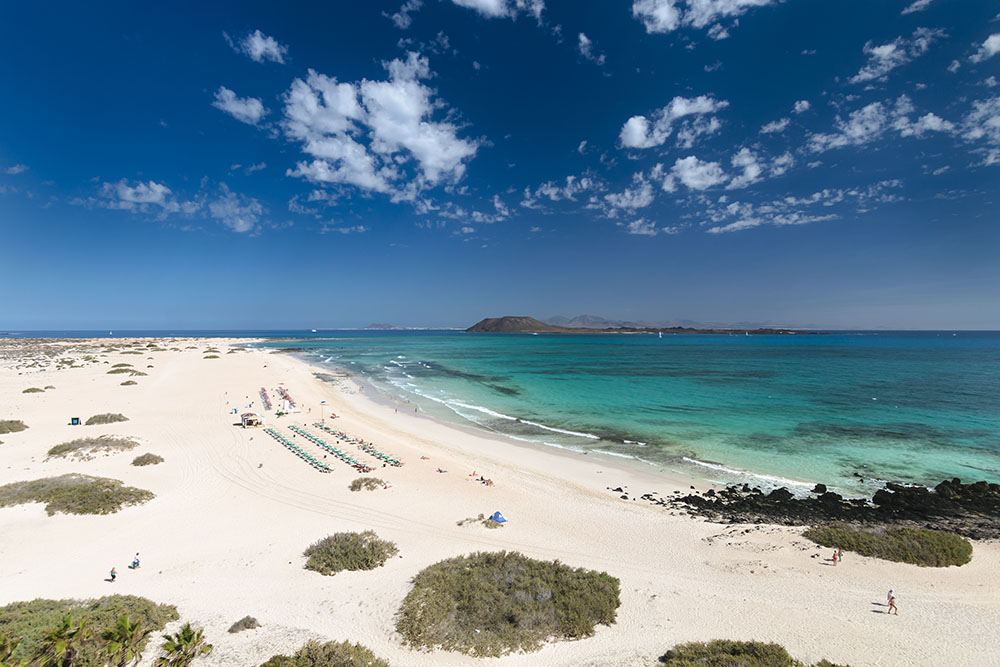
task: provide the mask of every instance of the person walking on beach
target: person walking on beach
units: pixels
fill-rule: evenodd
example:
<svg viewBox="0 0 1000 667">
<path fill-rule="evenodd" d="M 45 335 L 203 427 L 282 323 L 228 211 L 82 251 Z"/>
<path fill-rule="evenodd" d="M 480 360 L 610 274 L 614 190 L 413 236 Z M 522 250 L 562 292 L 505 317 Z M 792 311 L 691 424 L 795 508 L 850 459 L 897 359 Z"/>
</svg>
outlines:
<svg viewBox="0 0 1000 667">
<path fill-rule="evenodd" d="M 833 554 L 832 559 L 834 567 L 835 566 L 837 565 L 839 560 L 838 553 L 836 550 Z"/>
<path fill-rule="evenodd" d="M 117 575 L 116 568 L 112 566 L 110 573 L 110 580 L 113 584 L 115 582 Z"/>
<path fill-rule="evenodd" d="M 898 615 L 898 608 L 896 605 L 896 597 L 892 588 L 887 593 L 888 609 L 887 614 L 895 612 L 895 615 Z"/>
</svg>

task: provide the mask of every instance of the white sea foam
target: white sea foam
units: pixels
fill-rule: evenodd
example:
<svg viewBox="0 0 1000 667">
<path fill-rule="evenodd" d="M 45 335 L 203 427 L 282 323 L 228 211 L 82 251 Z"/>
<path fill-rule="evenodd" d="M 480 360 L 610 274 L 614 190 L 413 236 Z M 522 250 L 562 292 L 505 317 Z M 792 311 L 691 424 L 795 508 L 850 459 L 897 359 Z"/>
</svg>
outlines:
<svg viewBox="0 0 1000 667">
<path fill-rule="evenodd" d="M 621 453 L 602 450 L 591 450 L 593 452 L 610 456 L 635 460 L 649 465 L 654 466 L 658 464 L 652 462 L 630 454 Z"/>
<path fill-rule="evenodd" d="M 583 437 L 589 439 L 599 440 L 600 436 L 592 434 L 567 430 L 549 426 L 526 420 L 520 420 L 524 423 L 543 429 L 568 435 Z"/>
<path fill-rule="evenodd" d="M 794 486 L 807 488 L 814 485 L 809 483 L 789 479 L 781 477 L 754 473 L 747 471 L 730 468 L 717 464 L 697 460 L 685 456 L 681 459 L 689 463 L 728 474 L 737 476 L 763 480 L 770 483 L 778 483 L 784 485 Z"/>
</svg>

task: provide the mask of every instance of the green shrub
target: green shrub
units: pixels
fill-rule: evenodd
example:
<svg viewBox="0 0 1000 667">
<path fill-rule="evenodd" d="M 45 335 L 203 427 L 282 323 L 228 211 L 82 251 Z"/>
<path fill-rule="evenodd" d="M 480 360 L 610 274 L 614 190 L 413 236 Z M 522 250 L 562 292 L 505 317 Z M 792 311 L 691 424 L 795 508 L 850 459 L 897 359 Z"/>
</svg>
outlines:
<svg viewBox="0 0 1000 667">
<path fill-rule="evenodd" d="M 397 628 L 407 645 L 429 649 L 441 648 L 476 656 L 498 656 L 514 651 L 535 651 L 549 638 L 574 639 L 593 635 L 596 624 L 613 624 L 620 601 L 620 581 L 606 573 L 570 567 L 557 561 L 538 561 L 515 552 L 494 553 L 482 552 L 441 561 L 422 570 L 413 580 L 413 588 L 405 598 L 397 616 Z"/>
<path fill-rule="evenodd" d="M 461 526 L 474 523 L 479 523 L 485 527 L 491 529 L 495 529 L 502 528 L 504 524 L 493 520 L 492 517 L 488 517 L 481 513 L 476 517 L 470 517 L 456 522 L 456 525 Z"/>
<path fill-rule="evenodd" d="M 354 644 L 347 642 L 329 642 L 321 644 L 316 641 L 310 641 L 292 656 L 275 655 L 260 667 L 390 667 L 390 663 L 377 657 L 367 648 L 359 644 Z"/>
<path fill-rule="evenodd" d="M 125 363 L 117 363 L 113 365 L 112 364 L 112 368 L 120 368 L 131 367 L 132 365 L 133 364 Z"/>
<path fill-rule="evenodd" d="M 98 425 L 129 421 L 128 418 L 121 414 L 111 413 L 103 413 L 101 414 L 95 415 L 86 420 L 85 425 Z"/>
<path fill-rule="evenodd" d="M 48 390 L 52 390 L 56 389 L 56 387 L 52 385 L 47 385 L 43 388 L 47 391 Z"/>
<path fill-rule="evenodd" d="M 722 640 L 715 640 L 710 642 L 691 642 L 678 645 L 659 658 L 660 662 L 672 667 L 808 667 L 792 657 L 782 646 L 772 643 Z M 823 659 L 813 667 L 839 667 Z"/>
<path fill-rule="evenodd" d="M 142 351 L 134 350 L 126 350 L 121 352 L 121 354 L 126 355 L 140 355 L 144 353 Z"/>
<path fill-rule="evenodd" d="M 163 458 L 157 455 L 151 453 L 147 453 L 137 457 L 132 461 L 131 465 L 136 466 L 141 466 L 154 465 L 164 462 Z"/>
<path fill-rule="evenodd" d="M 398 553 L 398 549 L 394 543 L 379 539 L 375 533 L 369 530 L 362 533 L 337 533 L 322 539 L 307 548 L 303 554 L 308 558 L 305 567 L 325 575 L 333 575 L 344 570 L 371 570 L 382 565 L 390 558 Z"/>
<path fill-rule="evenodd" d="M 133 369 L 128 367 L 121 367 L 119 368 L 113 368 L 106 373 L 109 374 L 122 374 L 129 373 L 133 372 Z"/>
<path fill-rule="evenodd" d="M 257 619 L 248 615 L 233 624 L 228 630 L 229 633 L 237 633 L 245 630 L 258 628 L 260 625 Z"/>
<path fill-rule="evenodd" d="M 44 393 L 44 389 L 35 387 L 29 387 L 22 391 L 22 393 L 28 394 L 29 393 Z"/>
<path fill-rule="evenodd" d="M 128 380 L 123 382 L 122 383 L 121 381 L 120 386 L 131 386 L 138 385 L 136 384 L 138 383 L 133 380 Z"/>
<path fill-rule="evenodd" d="M 843 523 L 834 522 L 806 529 L 803 536 L 823 546 L 842 549 L 885 560 L 935 567 L 962 566 L 971 560 L 973 548 L 970 541 L 953 533 L 917 528 L 887 528 L 859 529 Z"/>
<path fill-rule="evenodd" d="M 206 356 L 202 357 L 205 359 L 216 359 L 220 358 L 219 355 L 211 354 Z"/>
<path fill-rule="evenodd" d="M 141 620 L 145 629 L 160 630 L 168 623 L 179 618 L 175 606 L 157 604 L 145 598 L 127 595 L 113 595 L 94 600 L 54 600 L 38 599 L 28 602 L 16 602 L 0 607 L 0 634 L 23 639 L 14 654 L 15 660 L 29 658 L 38 646 L 46 631 L 58 626 L 65 615 L 70 614 L 78 621 L 86 617 L 93 637 L 99 637 L 103 631 L 113 628 L 119 615 L 127 615 L 132 621 Z M 84 642 L 82 653 L 73 662 L 73 667 L 104 667 L 107 663 L 107 658 L 98 654 L 103 645 L 101 641 Z"/>
<path fill-rule="evenodd" d="M 123 506 L 141 504 L 155 497 L 151 491 L 126 486 L 118 480 L 71 473 L 60 476 L 12 483 L 0 487 L 0 507 L 4 507 L 37 502 L 46 504 L 46 511 L 50 516 L 58 512 L 70 514 L 107 514 L 119 511 Z"/>
<path fill-rule="evenodd" d="M 359 477 L 352 481 L 349 488 L 352 492 L 356 492 L 364 490 L 374 490 L 382 488 L 385 486 L 385 482 L 379 478 L 369 477 Z"/>
<path fill-rule="evenodd" d="M 95 438 L 81 438 L 54 446 L 47 453 L 47 457 L 64 457 L 70 455 L 77 457 L 87 457 L 91 454 L 104 451 L 126 451 L 137 447 L 139 442 L 129 439 L 103 435 Z"/>
<path fill-rule="evenodd" d="M 130 373 L 130 377 L 144 377 L 148 375 L 144 372 L 137 370 L 132 370 Z"/>
<path fill-rule="evenodd" d="M 13 433 L 22 431 L 28 428 L 21 420 L 0 420 L 0 434 Z"/>
</svg>

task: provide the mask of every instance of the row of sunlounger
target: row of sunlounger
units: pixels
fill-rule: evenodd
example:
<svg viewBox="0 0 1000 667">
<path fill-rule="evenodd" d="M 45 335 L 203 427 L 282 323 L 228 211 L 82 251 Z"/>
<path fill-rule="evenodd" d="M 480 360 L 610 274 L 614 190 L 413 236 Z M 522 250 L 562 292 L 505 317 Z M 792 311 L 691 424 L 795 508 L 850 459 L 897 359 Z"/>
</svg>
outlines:
<svg viewBox="0 0 1000 667">
<path fill-rule="evenodd" d="M 279 386 L 278 391 L 282 398 L 288 402 L 289 406 L 296 407 L 296 403 L 295 402 L 285 388 Z"/>
<path fill-rule="evenodd" d="M 373 444 L 358 438 L 352 438 L 343 432 L 335 430 L 321 423 L 315 423 L 313 426 L 322 430 L 336 437 L 342 441 L 357 445 L 360 449 L 380 460 L 396 467 L 401 467 L 403 464 L 400 460 L 393 457 L 376 449 Z"/>
<path fill-rule="evenodd" d="M 302 428 L 292 425 L 290 429 L 303 436 L 315 444 L 346 463 L 360 472 L 371 472 L 373 468 L 356 460 L 348 454 L 330 445 L 321 439 Z"/>
<path fill-rule="evenodd" d="M 331 472 L 330 467 L 303 450 L 297 445 L 286 438 L 273 428 L 266 428 L 264 431 L 306 462 L 319 471 L 328 473 Z"/>
<path fill-rule="evenodd" d="M 272 410 L 272 404 L 267 391 L 263 386 L 260 390 L 260 395 L 265 410 Z"/>
</svg>

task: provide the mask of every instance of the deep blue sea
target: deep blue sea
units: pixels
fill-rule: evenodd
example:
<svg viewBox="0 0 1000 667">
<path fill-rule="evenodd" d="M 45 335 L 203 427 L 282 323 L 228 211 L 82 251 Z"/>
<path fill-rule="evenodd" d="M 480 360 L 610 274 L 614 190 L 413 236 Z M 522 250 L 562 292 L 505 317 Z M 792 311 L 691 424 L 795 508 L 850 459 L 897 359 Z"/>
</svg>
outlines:
<svg viewBox="0 0 1000 667">
<path fill-rule="evenodd" d="M 781 485 L 804 489 L 819 481 L 854 495 L 870 494 L 885 479 L 927 484 L 954 477 L 1000 482 L 1000 332 L 845 332 L 827 335 L 742 336 L 738 335 L 546 335 L 472 334 L 455 331 L 276 331 L 122 332 L 114 335 L 264 336 L 295 339 L 266 345 L 308 348 L 304 356 L 313 363 L 346 369 L 374 384 L 391 401 L 418 406 L 426 413 L 532 443 L 633 459 L 636 463 L 719 482 L 746 482 L 766 488 Z M 24 332 L 18 335 L 66 335 L 70 332 Z"/>
</svg>

